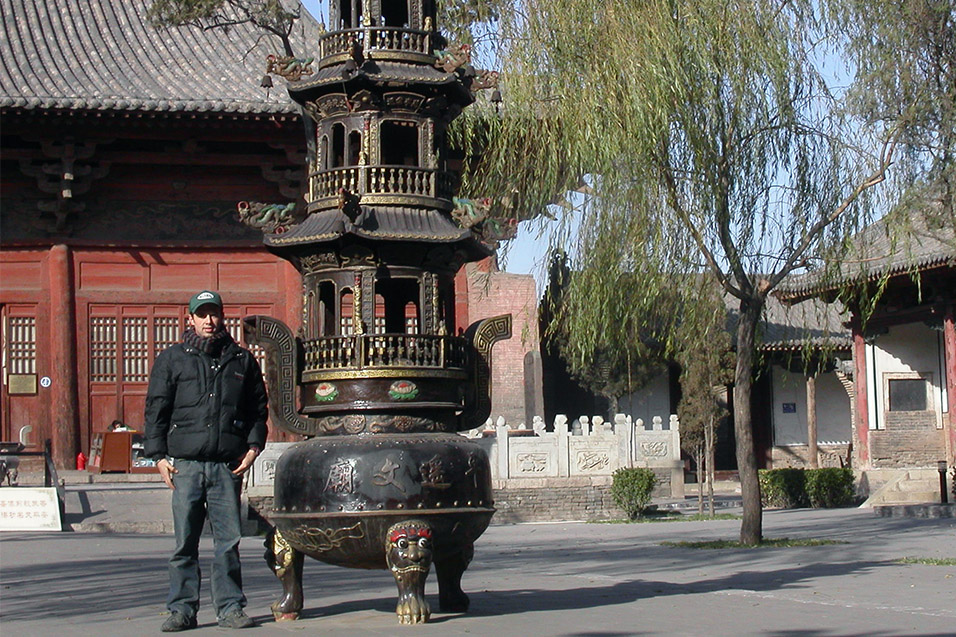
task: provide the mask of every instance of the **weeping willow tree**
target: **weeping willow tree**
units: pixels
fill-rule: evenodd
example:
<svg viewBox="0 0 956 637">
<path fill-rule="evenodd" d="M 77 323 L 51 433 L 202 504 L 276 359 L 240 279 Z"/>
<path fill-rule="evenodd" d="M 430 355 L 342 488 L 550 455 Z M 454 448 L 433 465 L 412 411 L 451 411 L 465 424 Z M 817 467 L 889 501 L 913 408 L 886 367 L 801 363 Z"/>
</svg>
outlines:
<svg viewBox="0 0 956 637">
<path fill-rule="evenodd" d="M 666 349 L 661 342 L 655 339 L 657 317 L 646 314 L 639 316 L 625 307 L 610 307 L 606 308 L 615 327 L 587 359 L 575 359 L 576 353 L 569 345 L 569 329 L 564 329 L 563 323 L 579 313 L 575 307 L 565 307 L 565 302 L 576 303 L 580 299 L 565 299 L 565 293 L 573 276 L 587 276 L 591 272 L 571 273 L 569 255 L 559 248 L 550 256 L 548 285 L 540 308 L 545 329 L 543 346 L 551 354 L 556 355 L 564 361 L 575 361 L 566 369 L 579 386 L 606 399 L 608 406 L 607 418 L 613 418 L 618 412 L 618 402 L 620 398 L 645 386 L 654 378 L 666 373 L 667 368 Z"/>
<path fill-rule="evenodd" d="M 594 195 L 575 221 L 580 224 L 572 254 L 574 270 L 561 311 L 552 325 L 564 332 L 570 365 L 585 365 L 603 348 L 633 337 L 630 323 L 651 312 L 653 336 L 675 347 L 677 326 L 708 305 L 695 303 L 694 282 L 703 271 L 736 300 L 734 415 L 737 460 L 744 506 L 740 540 L 750 546 L 762 540 L 762 518 L 751 410 L 758 324 L 768 295 L 788 273 L 826 256 L 834 264 L 848 237 L 867 221 L 861 201 L 869 189 L 882 181 L 895 149 L 895 130 L 879 141 L 860 130 L 846 131 L 834 98 L 819 71 L 821 30 L 814 1 L 633 0 L 519 0 L 498 21 L 503 99 L 499 112 L 474 107 L 457 130 L 461 146 L 483 151 L 464 180 L 468 191 L 500 194 L 517 215 L 536 214 L 560 193 L 573 188 L 587 175 Z"/>
<path fill-rule="evenodd" d="M 900 128 L 900 143 L 907 151 L 899 153 L 893 174 L 897 203 L 902 210 L 917 208 L 934 216 L 938 222 L 956 229 L 956 2 L 949 0 L 832 0 L 829 4 L 829 18 L 834 28 L 847 36 L 843 54 L 855 66 L 856 76 L 848 95 L 848 106 L 868 125 L 887 123 Z"/>
</svg>

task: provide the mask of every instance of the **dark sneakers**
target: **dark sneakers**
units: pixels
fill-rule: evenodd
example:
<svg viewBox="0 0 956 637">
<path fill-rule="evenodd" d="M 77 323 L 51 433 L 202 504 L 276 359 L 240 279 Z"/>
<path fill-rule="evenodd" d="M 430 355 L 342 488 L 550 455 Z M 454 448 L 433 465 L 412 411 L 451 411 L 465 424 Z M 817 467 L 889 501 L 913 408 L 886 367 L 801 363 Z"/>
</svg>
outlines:
<svg viewBox="0 0 956 637">
<path fill-rule="evenodd" d="M 181 613 L 174 611 L 163 624 L 161 628 L 161 632 L 177 632 L 195 628 L 197 625 L 197 621 L 195 617 L 188 617 Z"/>
<path fill-rule="evenodd" d="M 256 625 L 255 621 L 246 615 L 242 609 L 238 608 L 228 612 L 218 620 L 219 627 L 239 629 L 252 627 Z"/>
</svg>

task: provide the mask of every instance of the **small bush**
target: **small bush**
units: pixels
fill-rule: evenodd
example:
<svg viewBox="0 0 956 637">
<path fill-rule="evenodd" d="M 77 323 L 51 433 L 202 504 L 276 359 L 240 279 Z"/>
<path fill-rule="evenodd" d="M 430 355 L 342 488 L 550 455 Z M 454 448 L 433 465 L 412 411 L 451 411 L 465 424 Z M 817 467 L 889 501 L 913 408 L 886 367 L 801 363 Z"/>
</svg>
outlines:
<svg viewBox="0 0 956 637">
<path fill-rule="evenodd" d="M 777 508 L 803 508 L 809 505 L 806 489 L 806 471 L 801 469 L 774 469 L 758 471 L 762 505 Z"/>
<path fill-rule="evenodd" d="M 623 510 L 631 520 L 641 517 L 650 502 L 653 490 L 657 483 L 657 478 L 652 470 L 644 468 L 622 468 L 615 471 L 612 476 L 611 496 L 616 505 Z"/>
<path fill-rule="evenodd" d="M 854 478 L 853 471 L 848 468 L 824 468 L 806 471 L 806 492 L 810 505 L 815 508 L 835 508 L 849 505 L 854 500 Z"/>
</svg>

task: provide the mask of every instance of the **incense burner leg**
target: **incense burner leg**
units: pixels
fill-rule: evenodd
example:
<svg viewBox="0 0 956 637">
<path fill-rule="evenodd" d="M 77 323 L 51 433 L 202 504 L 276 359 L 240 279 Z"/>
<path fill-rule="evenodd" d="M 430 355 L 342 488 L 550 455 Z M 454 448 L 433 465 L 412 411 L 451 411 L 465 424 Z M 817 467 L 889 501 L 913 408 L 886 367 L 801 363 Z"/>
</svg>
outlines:
<svg viewBox="0 0 956 637">
<path fill-rule="evenodd" d="M 283 585 L 283 595 L 270 606 L 276 621 L 289 621 L 297 619 L 303 606 L 302 574 L 304 555 L 290 545 L 277 529 L 273 528 L 266 537 L 265 544 L 266 549 L 264 557 L 269 566 Z"/>
<path fill-rule="evenodd" d="M 426 523 L 414 520 L 394 524 L 389 528 L 386 541 L 386 562 L 395 579 L 398 590 L 398 599 L 396 611 L 400 623 L 405 624 L 426 623 L 430 617 L 430 610 L 424 595 L 425 584 L 432 560 L 431 529 Z"/>
<path fill-rule="evenodd" d="M 444 612 L 467 612 L 471 601 L 461 588 L 461 579 L 474 555 L 474 543 L 468 543 L 462 551 L 435 561 L 435 567 L 438 580 L 440 609 Z"/>
</svg>

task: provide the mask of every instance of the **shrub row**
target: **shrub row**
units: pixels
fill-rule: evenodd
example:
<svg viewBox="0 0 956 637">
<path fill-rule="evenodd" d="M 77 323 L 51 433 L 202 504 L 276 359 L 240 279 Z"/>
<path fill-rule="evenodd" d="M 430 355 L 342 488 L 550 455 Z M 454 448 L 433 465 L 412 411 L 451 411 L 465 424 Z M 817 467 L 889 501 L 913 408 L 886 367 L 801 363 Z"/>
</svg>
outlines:
<svg viewBox="0 0 956 637">
<path fill-rule="evenodd" d="M 854 475 L 850 468 L 825 468 L 821 469 L 779 469 L 759 471 L 762 506 L 782 508 L 835 508 L 849 505 L 854 500 Z"/>
</svg>

